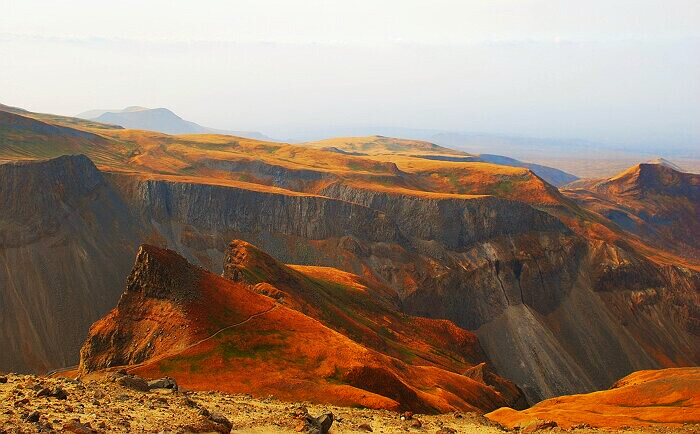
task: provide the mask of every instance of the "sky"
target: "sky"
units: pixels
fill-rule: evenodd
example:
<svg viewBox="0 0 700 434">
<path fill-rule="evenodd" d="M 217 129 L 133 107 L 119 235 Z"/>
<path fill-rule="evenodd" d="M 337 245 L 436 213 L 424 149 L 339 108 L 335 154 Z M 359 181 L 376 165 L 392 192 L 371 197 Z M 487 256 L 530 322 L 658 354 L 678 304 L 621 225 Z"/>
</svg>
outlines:
<svg viewBox="0 0 700 434">
<path fill-rule="evenodd" d="M 278 137 L 298 135 L 310 130 L 343 131 L 374 126 L 474 132 L 535 137 L 576 138 L 629 146 L 700 147 L 700 2 L 696 0 L 592 0 L 584 2 L 531 0 L 271 1 L 201 1 L 0 0 L 0 102 L 36 111 L 72 115 L 91 109 L 112 109 L 135 105 L 168 108 L 185 118 L 213 128 L 260 131 Z"/>
</svg>

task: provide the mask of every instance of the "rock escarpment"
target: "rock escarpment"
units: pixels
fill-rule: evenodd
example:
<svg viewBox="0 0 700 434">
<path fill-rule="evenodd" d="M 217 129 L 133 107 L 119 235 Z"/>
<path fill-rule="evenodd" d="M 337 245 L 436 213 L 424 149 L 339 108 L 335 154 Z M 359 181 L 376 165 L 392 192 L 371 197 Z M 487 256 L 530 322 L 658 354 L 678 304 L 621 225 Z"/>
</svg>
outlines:
<svg viewBox="0 0 700 434">
<path fill-rule="evenodd" d="M 243 239 L 260 247 L 284 263 L 330 266 L 363 276 L 368 281 L 393 290 L 396 296 L 387 298 L 406 313 L 450 320 L 459 326 L 476 332 L 485 352 L 497 373 L 515 381 L 532 403 L 546 397 L 608 387 L 614 380 L 633 370 L 700 363 L 698 335 L 698 272 L 682 266 L 661 266 L 643 256 L 628 244 L 587 240 L 569 230 L 558 218 L 519 202 L 490 197 L 467 199 L 445 199 L 404 193 L 396 194 L 340 185 L 329 185 L 321 195 L 148 179 L 139 176 L 113 173 L 102 177 L 94 204 L 107 214 L 98 226 L 112 229 L 98 231 L 86 246 L 89 273 L 66 271 L 85 269 L 64 264 L 52 274 L 73 279 L 73 286 L 85 292 L 80 299 L 89 299 L 89 290 L 116 299 L 129 265 L 122 265 L 142 241 L 176 250 L 191 262 L 220 274 L 227 244 L 232 239 Z M 92 216 L 74 233 L 93 234 Z M 73 332 L 86 333 L 87 325 L 66 323 L 65 327 Z M 98 289 L 82 281 L 88 275 L 101 279 Z M 23 336 L 23 341 L 40 348 L 40 338 Z M 15 269 L 39 270 L 37 263 L 24 264 Z M 268 292 L 290 293 L 285 288 L 267 288 Z M 62 262 L 64 253 L 46 256 Z M 107 311 L 103 304 L 90 305 L 97 310 Z M 63 222 L 59 228 L 71 228 L 71 222 Z M 93 319 L 99 315 L 92 313 L 83 316 Z M 46 308 L 49 316 L 58 310 Z M 39 335 L 55 336 L 39 330 Z"/>
<path fill-rule="evenodd" d="M 0 371 L 40 372 L 77 363 L 77 354 L 89 325 L 106 312 L 118 299 L 124 277 L 130 269 L 131 261 L 141 235 L 137 220 L 89 159 L 80 155 L 62 157 L 45 161 L 0 164 L 0 347 Z"/>
</svg>

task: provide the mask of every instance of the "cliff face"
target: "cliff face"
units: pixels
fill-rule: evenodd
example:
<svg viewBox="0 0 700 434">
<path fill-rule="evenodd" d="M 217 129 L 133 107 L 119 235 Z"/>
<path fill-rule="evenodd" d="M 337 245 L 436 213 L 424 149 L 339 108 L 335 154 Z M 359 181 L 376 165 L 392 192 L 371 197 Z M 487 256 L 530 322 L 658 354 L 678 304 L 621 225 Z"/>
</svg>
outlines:
<svg viewBox="0 0 700 434">
<path fill-rule="evenodd" d="M 457 325 L 476 331 L 487 354 L 499 373 L 516 381 L 531 402 L 560 394 L 588 391 L 606 386 L 632 370 L 698 363 L 698 337 L 694 330 L 698 312 L 690 306 L 697 305 L 697 273 L 683 268 L 668 272 L 625 247 L 587 241 L 572 233 L 556 218 L 522 203 L 490 197 L 477 199 L 437 199 L 372 191 L 337 184 L 327 187 L 321 194 L 332 197 L 277 195 L 220 187 L 137 180 L 111 176 L 126 202 L 152 221 L 168 244 L 217 271 L 226 237 L 247 239 L 290 263 L 332 266 L 364 275 L 396 290 L 406 313 L 453 320 Z M 639 296 L 648 300 L 639 308 Z M 625 318 L 632 309 L 634 321 Z M 659 294 L 659 298 L 643 296 L 649 293 Z"/>
<path fill-rule="evenodd" d="M 558 218 L 520 202 L 488 197 L 465 199 L 390 193 L 339 184 L 328 185 L 320 195 L 147 179 L 125 174 L 100 174 L 89 164 L 64 179 L 68 189 L 70 198 L 90 197 L 89 206 L 79 200 L 29 195 L 44 206 L 48 217 L 63 209 L 74 209 L 77 220 L 61 219 L 57 231 L 74 231 L 52 244 L 32 242 L 31 253 L 14 253 L 12 279 L 42 277 L 23 286 L 43 288 L 34 295 L 39 301 L 58 278 L 67 280 L 62 287 L 82 291 L 74 297 L 84 305 L 81 315 L 92 320 L 107 311 L 109 303 L 85 303 L 97 294 L 114 302 L 130 264 L 125 264 L 141 241 L 173 249 L 192 262 L 218 274 L 230 239 L 243 239 L 258 246 L 282 262 L 313 266 L 330 266 L 362 276 L 367 282 L 394 292 L 385 300 L 406 313 L 450 320 L 461 327 L 476 332 L 488 359 L 499 374 L 519 384 L 530 402 L 561 394 L 583 392 L 605 387 L 632 370 L 700 363 L 698 272 L 678 266 L 661 266 L 640 255 L 626 243 L 611 244 L 585 239 L 569 230 Z M 63 341 L 51 323 L 31 337 L 9 330 L 2 341 L 30 343 L 31 348 L 44 348 Z M 65 313 L 67 333 L 84 336 L 88 326 Z M 61 318 L 59 303 L 44 303 L 45 309 L 28 317 Z M 28 240 L 37 231 L 17 228 L 6 240 Z M 271 284 L 258 290 L 283 297 L 290 290 Z M 31 213 L 15 204 L 12 212 L 31 222 Z M 34 369 L 71 363 L 55 357 Z M 38 262 L 39 250 L 52 270 L 45 274 Z M 60 304 L 71 297 L 71 290 L 64 289 Z M 24 301 L 12 301 L 14 316 Z M 305 299 L 297 297 L 293 310 L 302 307 Z M 5 290 L 2 297 L 17 297 L 12 290 Z M 365 375 L 359 372 L 351 378 L 360 381 Z M 367 332 L 367 346 L 376 338 Z M 51 227 L 49 219 L 37 227 Z M 12 323 L 29 324 L 30 320 L 22 319 Z M 58 249 L 44 255 L 47 246 Z M 88 173 L 88 180 L 75 182 Z M 32 366 L 25 357 L 22 366 Z M 342 325 L 327 323 L 335 330 Z"/>
<path fill-rule="evenodd" d="M 83 156 L 67 156 L 43 162 L 9 163 L 0 165 L 0 273 L 0 341 L 4 351 L 0 352 L 0 370 L 42 372 L 47 369 L 76 364 L 78 350 L 89 325 L 107 311 L 117 300 L 123 280 L 130 267 L 130 259 L 140 236 L 137 223 L 126 206 L 115 193 L 89 159 Z"/>
</svg>

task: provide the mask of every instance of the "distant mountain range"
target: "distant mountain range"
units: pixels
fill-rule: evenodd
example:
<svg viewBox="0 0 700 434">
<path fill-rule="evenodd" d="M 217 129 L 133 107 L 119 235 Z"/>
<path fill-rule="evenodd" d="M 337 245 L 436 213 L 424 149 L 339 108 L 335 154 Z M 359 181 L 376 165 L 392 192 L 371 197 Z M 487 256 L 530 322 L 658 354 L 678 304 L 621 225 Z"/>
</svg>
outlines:
<svg viewBox="0 0 700 434">
<path fill-rule="evenodd" d="M 131 106 L 121 110 L 103 109 L 88 110 L 75 116 L 79 118 L 105 123 L 118 125 L 128 129 L 150 130 L 170 134 L 222 134 L 268 141 L 275 141 L 259 132 L 253 131 L 233 131 L 216 129 L 202 126 L 196 123 L 183 119 L 167 108 L 157 108 L 153 109 L 137 106 Z"/>
</svg>

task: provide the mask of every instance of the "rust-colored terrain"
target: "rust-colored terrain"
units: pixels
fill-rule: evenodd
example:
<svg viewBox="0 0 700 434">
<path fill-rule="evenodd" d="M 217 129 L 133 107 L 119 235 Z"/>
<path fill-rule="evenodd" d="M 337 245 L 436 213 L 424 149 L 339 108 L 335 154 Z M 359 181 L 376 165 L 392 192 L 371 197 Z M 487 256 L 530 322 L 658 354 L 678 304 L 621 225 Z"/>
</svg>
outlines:
<svg viewBox="0 0 700 434">
<path fill-rule="evenodd" d="M 614 383 L 610 389 L 581 395 L 564 396 L 543 401 L 526 410 L 516 411 L 509 408 L 503 408 L 487 414 L 486 417 L 511 429 L 535 425 L 540 421 L 554 421 L 559 426 L 566 429 L 584 426 L 613 428 L 617 429 L 633 427 L 669 427 L 684 428 L 694 433 L 700 423 L 700 368 L 677 368 L 654 371 L 642 371 L 636 372 Z"/>
<path fill-rule="evenodd" d="M 236 278 L 233 282 L 191 265 L 174 252 L 145 245 L 140 248 L 125 291 L 115 309 L 93 326 L 81 353 L 80 372 L 86 374 L 112 367 L 127 366 L 127 370 L 149 378 L 170 375 L 188 389 L 247 393 L 263 397 L 271 394 L 287 400 L 431 413 L 458 410 L 479 411 L 524 404 L 522 396 L 512 383 L 498 377 L 486 381 L 461 374 L 485 359 L 475 336 L 446 321 L 413 318 L 399 313 L 374 290 L 359 283 L 358 277 L 341 273 L 327 269 L 318 277 L 287 268 L 247 243 L 236 241 L 231 245 L 225 274 Z"/>
<path fill-rule="evenodd" d="M 626 231 L 639 237 L 647 243 L 663 250 L 669 250 L 695 263 L 700 260 L 700 184 L 700 175 L 682 172 L 677 168 L 663 161 L 638 164 L 609 179 L 580 181 L 572 184 L 564 190 L 565 194 L 575 200 L 583 206 L 604 216 Z"/>
<path fill-rule="evenodd" d="M 251 332 L 253 324 L 271 333 L 254 335 L 250 345 L 261 344 L 261 353 L 229 343 L 229 356 L 262 372 L 279 372 L 276 381 L 298 375 L 322 389 L 298 388 L 330 402 L 359 402 L 371 396 L 376 407 L 419 406 L 423 409 L 483 408 L 516 401 L 515 384 L 530 405 L 551 397 L 602 390 L 634 371 L 699 365 L 700 356 L 700 260 L 697 254 L 698 212 L 697 177 L 660 164 L 641 164 L 609 180 L 579 181 L 559 190 L 529 169 L 477 161 L 472 156 L 424 142 L 383 137 L 336 139 L 300 146 L 221 135 L 170 135 L 149 131 L 127 130 L 104 124 L 0 106 L 0 301 L 0 344 L 12 351 L 0 353 L 0 370 L 39 372 L 74 365 L 90 324 L 109 314 L 94 327 L 92 337 L 112 333 L 113 338 L 85 348 L 84 370 L 127 364 L 147 376 L 178 374 L 192 387 L 209 388 L 193 360 L 167 364 L 167 360 L 205 355 L 206 363 L 223 368 L 229 366 L 215 338 L 198 343 L 216 330 L 262 313 L 234 330 Z M 172 282 L 171 291 L 187 288 L 177 282 L 198 276 L 192 290 L 216 301 L 221 312 L 180 295 L 161 299 L 138 291 L 122 296 L 124 281 L 142 244 L 150 244 L 153 252 L 176 251 L 163 257 L 190 271 Z M 357 349 L 338 360 L 338 377 L 328 364 L 312 364 L 313 357 L 337 359 L 311 336 L 323 335 L 340 347 Z M 278 383 L 245 384 L 240 372 L 221 369 L 235 388 L 263 393 Z M 396 378 L 406 386 L 406 395 L 392 396 Z M 288 326 L 294 338 L 288 343 L 275 331 Z M 121 320 L 131 310 L 137 319 L 145 311 L 147 322 Z M 247 295 L 245 304 L 231 304 L 230 294 Z M 122 329 L 142 336 L 132 347 Z M 467 393 L 465 376 L 482 385 Z M 384 386 L 367 386 L 366 379 L 385 378 Z M 286 362 L 274 370 L 268 361 L 277 356 Z M 385 371 L 351 370 L 357 366 L 382 367 Z M 319 391 L 340 390 L 335 401 Z M 283 359 L 282 347 L 300 356 Z M 186 315 L 192 309 L 202 315 Z"/>
</svg>

